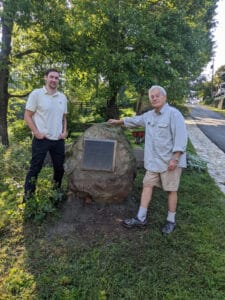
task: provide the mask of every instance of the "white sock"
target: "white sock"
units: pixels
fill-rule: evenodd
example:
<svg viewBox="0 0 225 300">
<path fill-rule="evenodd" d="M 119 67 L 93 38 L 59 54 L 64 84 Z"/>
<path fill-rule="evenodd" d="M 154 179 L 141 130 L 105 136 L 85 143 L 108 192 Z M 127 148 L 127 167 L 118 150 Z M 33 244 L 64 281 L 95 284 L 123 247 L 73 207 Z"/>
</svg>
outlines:
<svg viewBox="0 0 225 300">
<path fill-rule="evenodd" d="M 144 222 L 147 216 L 147 208 L 142 207 L 140 206 L 138 211 L 137 218 L 141 221 L 143 222 L 143 220 Z"/>
<path fill-rule="evenodd" d="M 175 223 L 175 218 L 176 212 L 172 212 L 168 211 L 167 220 L 168 221 L 174 223 Z"/>
</svg>

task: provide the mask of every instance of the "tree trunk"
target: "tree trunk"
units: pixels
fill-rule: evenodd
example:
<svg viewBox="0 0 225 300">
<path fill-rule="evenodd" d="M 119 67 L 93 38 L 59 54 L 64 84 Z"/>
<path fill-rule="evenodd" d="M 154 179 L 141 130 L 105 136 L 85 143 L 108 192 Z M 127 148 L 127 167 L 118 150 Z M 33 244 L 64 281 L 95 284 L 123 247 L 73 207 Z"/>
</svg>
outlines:
<svg viewBox="0 0 225 300">
<path fill-rule="evenodd" d="M 136 114 L 139 115 L 141 114 L 142 104 L 143 99 L 144 95 L 144 91 L 142 91 L 141 93 L 140 91 L 140 96 L 137 102 L 136 107 Z"/>
<path fill-rule="evenodd" d="M 119 111 L 117 105 L 117 93 L 115 92 L 107 102 L 106 113 L 106 114 L 107 119 L 117 119 L 119 116 Z"/>
<path fill-rule="evenodd" d="M 13 17 L 11 14 L 7 14 L 7 12 L 4 7 L 4 12 L 2 18 L 2 39 L 1 43 L 0 62 L 0 142 L 4 145 L 8 146 L 9 142 L 8 137 L 7 116 L 8 106 L 8 102 L 9 96 L 8 92 L 9 70 L 9 58 L 11 51 L 11 41 L 13 25 Z"/>
<path fill-rule="evenodd" d="M 7 83 L 5 83 L 4 77 L 7 75 L 2 73 L 4 72 L 0 72 L 0 79 L 1 77 L 0 84 L 0 144 L 2 144 L 8 146 L 9 144 L 8 136 L 7 121 L 7 117 L 8 99 L 8 94 L 6 90 L 5 91 L 5 87 L 7 87 Z"/>
</svg>

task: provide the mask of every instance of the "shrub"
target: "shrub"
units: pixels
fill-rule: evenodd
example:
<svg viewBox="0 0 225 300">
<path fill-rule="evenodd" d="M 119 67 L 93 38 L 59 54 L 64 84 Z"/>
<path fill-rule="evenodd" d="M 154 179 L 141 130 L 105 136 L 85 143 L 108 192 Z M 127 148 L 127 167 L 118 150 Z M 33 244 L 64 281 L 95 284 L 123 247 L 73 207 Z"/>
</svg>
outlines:
<svg viewBox="0 0 225 300">
<path fill-rule="evenodd" d="M 18 178 L 20 179 L 22 175 L 23 177 L 29 166 L 30 154 L 30 138 L 26 139 L 22 142 L 16 144 L 14 143 L 8 148 L 5 151 L 2 159 L 2 169 L 4 173 L 4 177 L 11 177 Z"/>
<path fill-rule="evenodd" d="M 12 136 L 11 135 L 12 140 L 18 142 L 22 141 L 28 137 L 32 137 L 31 131 L 24 121 L 25 120 L 17 120 L 12 123 L 11 123 L 10 127 L 10 131 Z"/>
<path fill-rule="evenodd" d="M 188 153 L 187 156 L 187 168 L 192 169 L 194 169 L 198 171 L 206 171 L 207 169 L 207 162 L 203 160 L 197 155 L 192 153 Z"/>
</svg>

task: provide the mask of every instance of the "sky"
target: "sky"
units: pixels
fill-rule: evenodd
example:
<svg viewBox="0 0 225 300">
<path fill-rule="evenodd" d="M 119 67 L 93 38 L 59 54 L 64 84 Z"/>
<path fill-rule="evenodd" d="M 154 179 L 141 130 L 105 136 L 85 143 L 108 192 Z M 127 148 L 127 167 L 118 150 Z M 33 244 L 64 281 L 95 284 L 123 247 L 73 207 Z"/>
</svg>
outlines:
<svg viewBox="0 0 225 300">
<path fill-rule="evenodd" d="M 221 0 L 218 2 L 218 6 L 216 11 L 217 13 L 215 19 L 217 23 L 216 27 L 213 32 L 214 36 L 215 44 L 214 53 L 215 51 L 214 60 L 214 73 L 220 66 L 225 65 L 225 0 Z M 212 65 L 212 61 L 211 61 L 206 68 L 203 73 L 206 74 L 210 76 L 212 73 L 212 69 L 210 68 Z"/>
</svg>

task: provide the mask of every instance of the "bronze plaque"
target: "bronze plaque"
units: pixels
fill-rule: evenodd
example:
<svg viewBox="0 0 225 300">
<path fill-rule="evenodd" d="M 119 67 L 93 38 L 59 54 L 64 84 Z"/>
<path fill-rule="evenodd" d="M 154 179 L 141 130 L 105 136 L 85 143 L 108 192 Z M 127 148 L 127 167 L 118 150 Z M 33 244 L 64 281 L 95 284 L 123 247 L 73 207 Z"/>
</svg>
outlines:
<svg viewBox="0 0 225 300">
<path fill-rule="evenodd" d="M 116 145 L 117 141 L 115 140 L 93 139 L 84 139 L 84 147 L 83 156 L 82 169 L 85 170 L 91 170 L 106 171 L 113 172 L 114 170 L 115 161 Z"/>
</svg>

